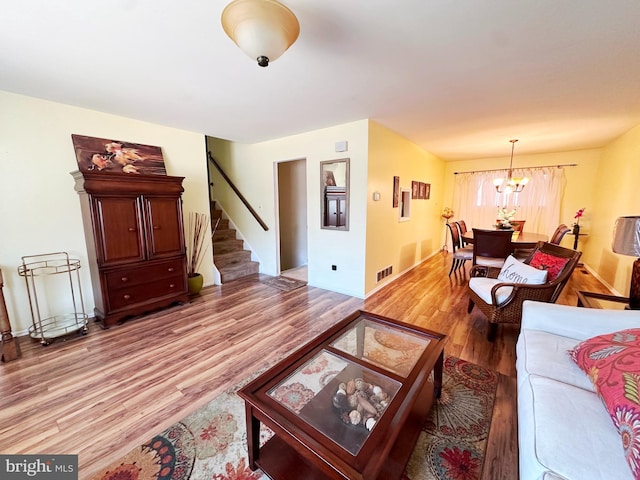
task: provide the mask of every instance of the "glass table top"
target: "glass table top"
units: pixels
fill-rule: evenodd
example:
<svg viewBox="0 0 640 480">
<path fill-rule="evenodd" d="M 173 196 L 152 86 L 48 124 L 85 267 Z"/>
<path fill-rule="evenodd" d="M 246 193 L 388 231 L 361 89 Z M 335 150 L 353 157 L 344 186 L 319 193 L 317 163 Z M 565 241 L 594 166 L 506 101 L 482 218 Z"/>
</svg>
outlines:
<svg viewBox="0 0 640 480">
<path fill-rule="evenodd" d="M 353 455 L 357 454 L 368 436 L 401 386 L 400 382 L 323 349 L 266 393 L 278 403 L 282 405 Z"/>
<path fill-rule="evenodd" d="M 410 373 L 415 364 L 429 344 L 431 339 L 424 336 L 420 336 L 393 326 L 374 322 L 362 318 L 330 345 L 336 349 L 385 369 L 400 376 L 405 377 Z"/>
</svg>

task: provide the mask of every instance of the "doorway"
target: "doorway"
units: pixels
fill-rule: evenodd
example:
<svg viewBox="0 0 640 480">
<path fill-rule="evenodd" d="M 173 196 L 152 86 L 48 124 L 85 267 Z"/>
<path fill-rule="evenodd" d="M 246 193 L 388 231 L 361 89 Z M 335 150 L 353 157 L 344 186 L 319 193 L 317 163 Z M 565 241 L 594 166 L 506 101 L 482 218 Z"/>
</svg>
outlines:
<svg viewBox="0 0 640 480">
<path fill-rule="evenodd" d="M 307 247 L 307 195 L 306 160 L 301 160 L 284 161 L 276 163 L 277 171 L 277 191 L 279 238 L 279 267 L 281 275 L 307 282 L 307 264 L 308 260 Z"/>
</svg>

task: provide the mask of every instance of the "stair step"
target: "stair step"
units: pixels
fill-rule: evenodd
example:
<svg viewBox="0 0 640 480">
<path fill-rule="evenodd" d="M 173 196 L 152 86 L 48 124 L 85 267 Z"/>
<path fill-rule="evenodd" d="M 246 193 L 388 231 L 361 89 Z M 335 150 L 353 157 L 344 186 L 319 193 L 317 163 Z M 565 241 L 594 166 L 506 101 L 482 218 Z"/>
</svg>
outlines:
<svg viewBox="0 0 640 480">
<path fill-rule="evenodd" d="M 229 228 L 229 220 L 220 218 L 216 231 L 221 230 L 228 230 Z M 217 220 L 216 218 L 212 218 L 212 229 L 215 225 Z"/>
<path fill-rule="evenodd" d="M 213 242 L 214 256 L 231 252 L 239 251 L 243 251 L 243 240 L 237 239 L 231 240 L 222 240 Z"/>
<path fill-rule="evenodd" d="M 216 242 L 220 240 L 232 240 L 236 238 L 236 230 L 232 229 L 219 229 L 221 228 L 217 229 L 213 236 L 213 241 Z"/>
<path fill-rule="evenodd" d="M 219 267 L 221 278 L 223 284 L 230 281 L 252 274 L 258 274 L 258 262 L 250 261 L 242 264 L 232 265 L 231 266 Z"/>
<path fill-rule="evenodd" d="M 225 253 L 216 253 L 214 256 L 214 261 L 218 268 L 223 267 L 240 264 L 243 263 L 247 263 L 251 261 L 251 252 L 247 250 L 238 250 Z"/>
<path fill-rule="evenodd" d="M 220 274 L 220 279 L 223 284 L 249 275 L 257 275 L 259 271 L 259 263 L 251 260 L 251 251 L 244 249 L 244 241 L 236 238 L 236 230 L 229 227 L 229 219 L 222 219 L 222 211 L 216 208 L 216 202 L 211 201 L 211 213 L 212 225 L 215 225 L 217 220 L 220 219 L 212 240 L 214 255 L 214 262 Z"/>
</svg>

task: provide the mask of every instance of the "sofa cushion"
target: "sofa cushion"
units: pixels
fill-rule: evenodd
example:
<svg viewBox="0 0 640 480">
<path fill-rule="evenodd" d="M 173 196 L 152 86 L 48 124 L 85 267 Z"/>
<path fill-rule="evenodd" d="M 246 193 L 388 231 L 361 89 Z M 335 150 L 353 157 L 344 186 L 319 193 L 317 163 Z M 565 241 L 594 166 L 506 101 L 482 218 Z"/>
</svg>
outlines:
<svg viewBox="0 0 640 480">
<path fill-rule="evenodd" d="M 621 436 L 626 458 L 635 479 L 640 479 L 640 328 L 635 328 L 589 338 L 570 350 L 571 358 L 587 373 L 603 401 L 614 424 Z"/>
<path fill-rule="evenodd" d="M 513 255 L 509 255 L 505 261 L 497 278 L 504 282 L 530 284 L 544 284 L 547 279 L 547 271 L 545 270 L 535 268 L 517 260 Z"/>
<path fill-rule="evenodd" d="M 547 281 L 551 282 L 557 278 L 570 259 L 555 256 L 540 251 L 536 251 L 529 263 L 529 266 L 547 271 Z"/>
<path fill-rule="evenodd" d="M 624 458 L 624 453 L 619 441 L 619 436 L 603 408 L 600 399 L 592 392 L 565 384 L 548 378 L 529 375 L 525 384 L 518 388 L 518 430 L 520 461 L 520 478 L 524 480 L 545 478 L 544 475 L 549 472 L 562 479 L 583 480 L 623 480 L 633 478 Z"/>
<path fill-rule="evenodd" d="M 571 360 L 568 353 L 580 341 L 575 339 L 537 330 L 522 329 L 516 347 L 516 364 L 518 372 L 518 380 L 525 379 L 527 374 L 531 374 L 546 377 L 593 392 L 595 392 L 593 384 L 580 368 Z"/>
</svg>

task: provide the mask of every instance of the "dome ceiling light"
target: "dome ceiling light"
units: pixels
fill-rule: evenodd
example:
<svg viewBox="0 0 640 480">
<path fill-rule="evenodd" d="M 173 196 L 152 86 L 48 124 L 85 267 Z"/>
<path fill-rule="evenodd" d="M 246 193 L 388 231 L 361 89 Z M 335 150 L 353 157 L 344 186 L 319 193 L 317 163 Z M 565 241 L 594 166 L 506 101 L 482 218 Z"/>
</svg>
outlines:
<svg viewBox="0 0 640 480">
<path fill-rule="evenodd" d="M 235 0 L 226 6 L 222 13 L 221 21 L 224 31 L 238 46 L 243 52 L 251 58 L 257 60 L 259 66 L 265 67 L 278 58 L 295 42 L 298 37 L 300 29 L 298 20 L 290 9 L 276 0 Z"/>
</svg>

